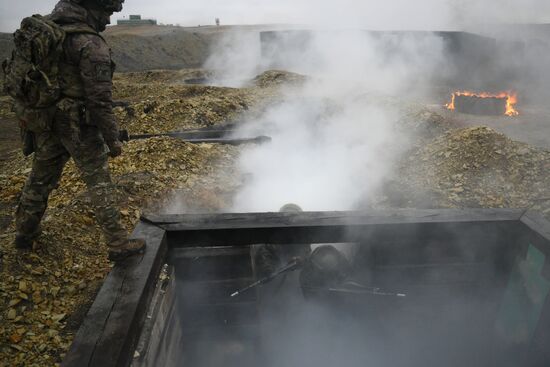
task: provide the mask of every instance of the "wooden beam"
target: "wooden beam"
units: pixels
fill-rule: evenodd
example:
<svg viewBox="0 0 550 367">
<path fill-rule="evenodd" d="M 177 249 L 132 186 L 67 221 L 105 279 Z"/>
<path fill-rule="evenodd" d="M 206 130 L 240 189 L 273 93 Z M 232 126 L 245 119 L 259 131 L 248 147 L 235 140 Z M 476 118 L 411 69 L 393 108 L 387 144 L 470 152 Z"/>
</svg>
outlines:
<svg viewBox="0 0 550 367">
<path fill-rule="evenodd" d="M 356 224 L 364 225 L 387 224 L 463 222 L 512 221 L 518 221 L 525 211 L 517 209 L 446 209 L 412 210 L 406 209 L 402 210 L 368 211 L 344 211 L 288 213 L 273 212 L 263 213 L 242 213 L 162 215 L 147 214 L 142 216 L 142 220 L 158 225 L 168 230 L 235 228 L 272 227 L 276 228 L 290 226 L 325 226 L 344 225 L 348 226 Z"/>
<path fill-rule="evenodd" d="M 410 210 L 363 212 L 354 211 L 348 212 L 261 213 L 239 213 L 208 215 L 202 214 L 196 215 L 147 216 L 143 219 L 167 229 L 171 248 L 191 246 L 234 245 L 243 245 L 259 243 L 275 243 L 279 244 L 300 243 L 354 242 L 368 241 L 375 238 L 377 242 L 400 243 L 414 239 L 421 241 L 447 241 L 451 238 L 461 237 L 465 241 L 469 239 L 492 241 L 494 237 L 512 231 L 514 223 L 518 223 L 524 211 L 511 209 L 499 210 L 483 210 Z"/>
<path fill-rule="evenodd" d="M 116 265 L 106 279 L 76 336 L 71 347 L 62 364 L 65 367 L 94 367 L 127 366 L 131 361 L 151 296 L 167 250 L 165 231 L 150 224 L 140 223 L 134 232 L 132 237 L 143 238 L 148 242 L 146 252 L 140 256 L 135 256 L 123 263 Z"/>
</svg>

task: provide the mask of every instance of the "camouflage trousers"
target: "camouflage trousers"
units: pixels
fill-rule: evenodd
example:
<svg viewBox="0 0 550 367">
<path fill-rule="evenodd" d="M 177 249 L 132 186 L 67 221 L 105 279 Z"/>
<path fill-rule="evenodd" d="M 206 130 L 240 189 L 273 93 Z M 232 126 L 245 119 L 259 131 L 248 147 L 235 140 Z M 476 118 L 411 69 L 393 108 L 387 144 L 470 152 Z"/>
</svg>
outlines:
<svg viewBox="0 0 550 367">
<path fill-rule="evenodd" d="M 69 114 L 58 112 L 55 116 L 51 129 L 47 131 L 34 132 L 36 143 L 32 171 L 25 184 L 16 213 L 16 229 L 18 234 L 33 240 L 39 233 L 40 223 L 46 209 L 49 195 L 58 185 L 65 164 L 72 157 L 87 187 L 95 212 L 96 218 L 103 232 L 108 244 L 125 239 L 127 234 L 120 221 L 120 213 L 115 203 L 115 191 L 110 176 L 108 165 L 108 155 L 103 138 L 97 127 L 90 125 L 84 125 L 76 128 Z"/>
</svg>

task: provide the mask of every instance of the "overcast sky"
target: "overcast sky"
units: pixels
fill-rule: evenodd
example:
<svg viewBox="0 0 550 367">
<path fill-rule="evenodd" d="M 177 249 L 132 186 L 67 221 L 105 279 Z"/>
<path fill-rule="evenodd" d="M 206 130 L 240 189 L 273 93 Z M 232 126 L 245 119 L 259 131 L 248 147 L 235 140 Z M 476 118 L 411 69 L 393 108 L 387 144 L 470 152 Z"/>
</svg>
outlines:
<svg viewBox="0 0 550 367">
<path fill-rule="evenodd" d="M 373 29 L 455 29 L 472 22 L 501 22 L 514 23 L 537 22 L 550 22 L 550 0 L 336 0 L 162 0 L 127 0 L 123 12 L 114 16 L 114 19 L 132 14 L 141 14 L 145 17 L 157 18 L 159 22 L 167 24 L 171 23 L 186 26 L 213 24 L 216 17 L 221 19 L 222 24 L 249 24 L 274 23 L 318 24 L 342 27 L 357 27 Z M 22 17 L 36 13 L 47 14 L 58 0 L 0 0 L 0 31 L 10 32 L 15 31 Z"/>
</svg>

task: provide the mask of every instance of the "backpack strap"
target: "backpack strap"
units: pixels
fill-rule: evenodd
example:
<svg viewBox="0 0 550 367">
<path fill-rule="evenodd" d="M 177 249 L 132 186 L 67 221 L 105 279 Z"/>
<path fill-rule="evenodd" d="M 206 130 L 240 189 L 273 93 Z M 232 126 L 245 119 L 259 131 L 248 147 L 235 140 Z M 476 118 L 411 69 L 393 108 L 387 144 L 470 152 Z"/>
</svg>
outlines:
<svg viewBox="0 0 550 367">
<path fill-rule="evenodd" d="M 80 24 L 70 24 L 68 25 L 63 25 L 61 26 L 63 30 L 64 30 L 66 34 L 91 34 L 100 37 L 104 42 L 105 40 L 101 34 L 100 34 L 89 26 L 88 25 Z"/>
</svg>

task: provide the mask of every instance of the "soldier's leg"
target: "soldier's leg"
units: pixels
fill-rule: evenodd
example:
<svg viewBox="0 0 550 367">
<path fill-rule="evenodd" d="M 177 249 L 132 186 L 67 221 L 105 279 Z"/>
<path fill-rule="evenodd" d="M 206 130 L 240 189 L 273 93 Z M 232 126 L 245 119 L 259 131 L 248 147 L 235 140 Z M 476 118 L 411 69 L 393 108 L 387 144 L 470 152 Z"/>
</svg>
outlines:
<svg viewBox="0 0 550 367">
<path fill-rule="evenodd" d="M 93 126 L 86 125 L 81 127 L 80 142 L 72 147 L 69 141 L 67 145 L 76 164 L 79 169 L 86 184 L 93 204 L 95 208 L 96 219 L 101 227 L 109 248 L 109 255 L 112 260 L 122 259 L 127 256 L 142 251 L 146 245 L 143 240 L 128 240 L 127 232 L 121 224 L 120 213 L 116 201 L 116 192 L 111 180 L 108 164 L 108 156 L 103 139 L 97 128 Z"/>
<path fill-rule="evenodd" d="M 40 233 L 40 223 L 46 209 L 49 195 L 53 189 L 57 187 L 62 173 L 63 168 L 69 157 L 68 153 L 54 136 L 45 133 L 37 135 L 37 150 L 34 157 L 32 170 L 23 189 L 15 217 L 16 221 L 16 230 L 17 232 L 15 245 L 19 248 L 32 248 L 33 241 Z"/>
<path fill-rule="evenodd" d="M 121 223 L 119 210 L 117 206 L 115 188 L 111 180 L 108 164 L 108 157 L 103 140 L 97 128 L 90 126 L 81 126 L 81 140 L 74 148 L 70 147 L 72 155 L 76 165 L 80 171 L 87 186 L 90 197 L 95 210 L 96 218 L 104 234 L 106 240 L 108 244 L 127 239 L 127 233 Z"/>
</svg>

